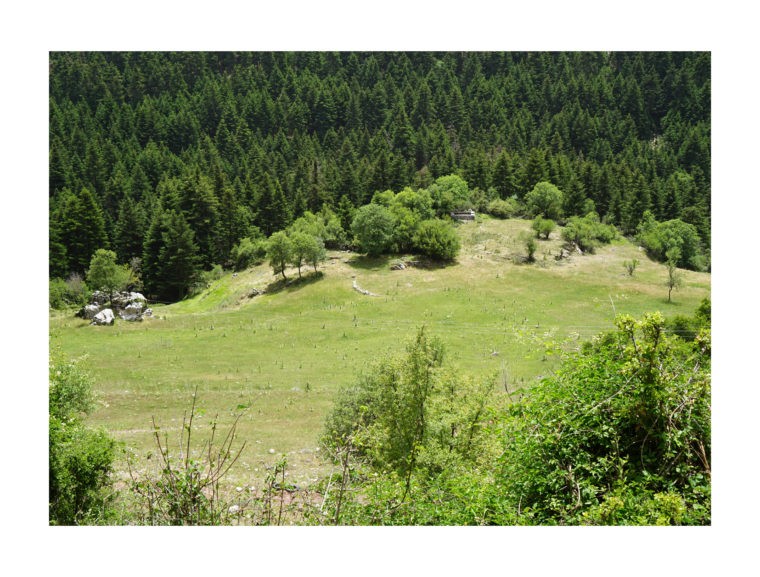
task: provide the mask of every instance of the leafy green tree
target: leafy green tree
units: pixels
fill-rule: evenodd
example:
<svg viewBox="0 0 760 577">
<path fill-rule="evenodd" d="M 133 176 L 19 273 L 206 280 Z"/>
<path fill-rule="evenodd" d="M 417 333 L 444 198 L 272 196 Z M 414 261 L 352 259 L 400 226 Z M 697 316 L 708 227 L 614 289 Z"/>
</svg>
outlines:
<svg viewBox="0 0 760 577">
<path fill-rule="evenodd" d="M 662 262 L 669 260 L 668 253 L 672 249 L 678 249 L 678 259 L 675 264 L 679 267 L 699 271 L 706 268 L 706 260 L 703 253 L 699 235 L 696 228 L 692 225 L 684 222 L 679 219 L 675 219 L 660 223 L 654 220 L 648 210 L 639 228 L 638 238 L 650 256 Z"/>
<path fill-rule="evenodd" d="M 301 276 L 301 266 L 305 263 L 309 262 L 309 255 L 315 255 L 318 251 L 318 244 L 316 236 L 301 232 L 294 232 L 289 235 L 292 247 L 290 263 L 298 268 L 299 279 Z"/>
<path fill-rule="evenodd" d="M 286 281 L 285 270 L 288 264 L 292 262 L 293 258 L 293 243 L 284 231 L 279 231 L 271 235 L 267 243 L 267 257 L 275 275 L 281 274 Z"/>
<path fill-rule="evenodd" d="M 457 232 L 451 224 L 442 220 L 436 219 L 425 220 L 420 223 L 414 238 L 414 246 L 417 251 L 433 259 L 443 261 L 453 261 L 458 255 L 461 245 Z"/>
<path fill-rule="evenodd" d="M 426 405 L 434 387 L 443 359 L 443 347 L 439 340 L 430 338 L 422 328 L 416 338 L 407 348 L 407 356 L 389 359 L 377 366 L 374 371 L 363 378 L 356 388 L 345 393 L 346 398 L 338 404 L 334 413 L 328 419 L 325 445 L 336 453 L 347 448 L 356 451 L 380 469 L 387 467 L 397 472 L 404 480 L 408 489 L 412 473 L 416 466 L 420 449 L 428 432 Z"/>
<path fill-rule="evenodd" d="M 371 256 L 378 256 L 390 248 L 394 235 L 395 219 L 389 209 L 381 205 L 372 203 L 357 209 L 352 224 L 351 229 L 357 240 L 361 251 Z"/>
<path fill-rule="evenodd" d="M 666 262 L 668 273 L 667 285 L 668 289 L 668 302 L 670 303 L 673 289 L 677 289 L 681 287 L 683 283 L 682 273 L 678 269 L 677 265 L 681 258 L 680 248 L 674 246 L 667 251 L 666 256 Z"/>
<path fill-rule="evenodd" d="M 134 279 L 130 265 L 118 265 L 116 254 L 112 251 L 104 249 L 98 249 L 93 256 L 88 269 L 86 279 L 89 288 L 93 290 L 100 290 L 108 293 L 110 299 L 115 291 L 125 290 Z"/>
<path fill-rule="evenodd" d="M 556 186 L 549 182 L 543 181 L 537 183 L 530 192 L 525 195 L 525 203 L 530 213 L 535 216 L 541 215 L 548 219 L 557 220 L 562 216 L 563 198 L 563 194 Z"/>
<path fill-rule="evenodd" d="M 313 267 L 316 274 L 318 269 L 318 265 L 326 260 L 327 254 L 324 243 L 320 237 L 309 237 L 313 240 L 308 243 L 305 255 L 305 262 Z"/>
<path fill-rule="evenodd" d="M 470 192 L 467 182 L 461 177 L 454 174 L 438 177 L 434 183 L 429 187 L 428 191 L 432 199 L 433 207 L 438 216 L 443 216 L 448 215 L 451 211 L 470 208 Z"/>
<path fill-rule="evenodd" d="M 293 222 L 288 228 L 288 234 L 295 232 L 302 232 L 322 240 L 325 246 L 329 246 L 336 249 L 345 243 L 345 233 L 338 217 L 326 204 L 321 211 L 317 214 L 307 211 L 300 217 Z"/>
<path fill-rule="evenodd" d="M 369 516 L 379 515 L 383 524 L 413 524 L 425 517 L 432 524 L 450 524 L 453 519 L 462 524 L 477 523 L 478 514 L 471 514 L 476 501 L 481 512 L 487 509 L 478 488 L 486 479 L 480 469 L 489 467 L 499 446 L 489 442 L 489 436 L 485 434 L 486 422 L 497 413 L 490 411 L 494 381 L 477 382 L 457 376 L 444 366 L 444 349 L 439 339 L 431 336 L 423 326 L 402 353 L 383 358 L 359 377 L 354 385 L 341 390 L 326 421 L 321 443 L 331 458 L 352 468 L 366 464 L 371 469 L 359 469 L 369 481 L 360 492 L 371 501 L 371 508 L 361 507 L 357 523 L 366 524 Z M 402 502 L 404 507 L 387 506 Z M 338 506 L 336 522 L 341 514 Z"/>
</svg>

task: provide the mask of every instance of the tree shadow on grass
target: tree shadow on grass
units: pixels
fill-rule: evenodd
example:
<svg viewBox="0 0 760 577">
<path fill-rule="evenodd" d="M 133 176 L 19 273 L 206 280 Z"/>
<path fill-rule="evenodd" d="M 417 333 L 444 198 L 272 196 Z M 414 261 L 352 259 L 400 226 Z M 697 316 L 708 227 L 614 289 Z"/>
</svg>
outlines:
<svg viewBox="0 0 760 577">
<path fill-rule="evenodd" d="M 282 291 L 291 292 L 295 291 L 319 281 L 324 277 L 323 271 L 314 271 L 304 274 L 300 277 L 292 277 L 287 279 L 279 278 L 266 286 L 264 293 L 271 294 L 282 292 Z"/>
<path fill-rule="evenodd" d="M 398 260 L 398 258 L 393 256 L 385 255 L 374 257 L 363 255 L 354 255 L 346 261 L 349 266 L 357 269 L 374 271 L 387 269 L 390 265 L 389 263 L 393 260 Z"/>
<path fill-rule="evenodd" d="M 410 255 L 383 255 L 376 257 L 371 257 L 363 255 L 357 255 L 348 260 L 347 264 L 353 268 L 370 271 L 385 270 L 391 268 L 396 264 L 401 263 L 407 268 L 417 268 L 429 270 L 435 270 L 447 268 L 458 264 L 456 259 L 447 261 L 431 259 L 431 258 L 419 255 Z"/>
</svg>

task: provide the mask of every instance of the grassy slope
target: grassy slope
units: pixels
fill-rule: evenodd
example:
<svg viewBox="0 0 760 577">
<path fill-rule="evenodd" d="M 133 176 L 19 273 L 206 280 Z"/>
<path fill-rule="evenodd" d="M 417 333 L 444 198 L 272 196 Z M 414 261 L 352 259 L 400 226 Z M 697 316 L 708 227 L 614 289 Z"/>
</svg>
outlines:
<svg viewBox="0 0 760 577">
<path fill-rule="evenodd" d="M 265 467 L 281 453 L 287 453 L 293 479 L 303 483 L 315 478 L 320 464 L 315 452 L 323 420 L 338 387 L 350 383 L 382 353 L 398 351 L 422 323 L 446 342 L 449 361 L 467 374 L 496 377 L 514 387 L 552 368 L 555 357 L 547 356 L 542 343 L 551 339 L 577 342 L 612 327 L 613 312 L 634 314 L 660 309 L 666 315 L 691 314 L 702 298 L 710 295 L 710 274 L 684 271 L 684 286 L 668 305 L 665 266 L 650 261 L 633 245 L 621 240 L 593 254 L 557 262 L 553 258 L 560 244 L 556 232 L 550 241 L 540 241 L 535 265 L 514 265 L 512 256 L 524 252 L 517 236 L 531 225 L 526 221 L 485 220 L 460 226 L 463 249 L 457 264 L 445 268 L 390 271 L 391 258 L 369 259 L 346 253 L 331 253 L 322 277 L 261 296 L 248 298 L 251 288 L 266 288 L 274 279 L 266 265 L 223 277 L 204 293 L 182 303 L 154 308 L 155 318 L 139 323 L 118 322 L 114 327 L 94 327 L 79 319 L 61 315 L 51 317 L 51 342 L 73 357 L 85 354 L 102 402 L 90 421 L 105 427 L 141 454 L 153 449 L 151 417 L 175 440 L 196 385 L 205 415 L 195 422 L 204 428 L 217 413 L 222 424 L 230 423 L 240 404 L 250 406 L 240 423 L 240 436 L 249 445 L 234 472 L 236 483 L 258 483 Z M 622 263 L 635 257 L 641 261 L 634 277 L 628 277 Z M 351 289 L 353 281 L 380 297 L 365 296 Z"/>
</svg>

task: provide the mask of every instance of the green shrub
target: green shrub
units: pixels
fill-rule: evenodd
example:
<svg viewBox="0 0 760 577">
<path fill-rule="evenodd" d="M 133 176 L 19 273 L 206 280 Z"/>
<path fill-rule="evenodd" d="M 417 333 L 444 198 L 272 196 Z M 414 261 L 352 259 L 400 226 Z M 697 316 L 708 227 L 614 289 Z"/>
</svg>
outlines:
<svg viewBox="0 0 760 577">
<path fill-rule="evenodd" d="M 495 437 L 486 433 L 487 425 L 496 418 L 492 405 L 493 380 L 478 382 L 455 375 L 443 367 L 443 347 L 437 339 L 428 337 L 424 329 L 420 329 L 415 339 L 408 345 L 405 353 L 384 358 L 350 388 L 342 389 L 326 422 L 322 445 L 333 460 L 342 464 L 340 487 L 345 488 L 347 476 L 360 477 L 362 502 L 343 495 L 347 492 L 336 490 L 325 506 L 334 508 L 333 522 L 363 524 L 413 524 L 424 523 L 447 524 L 477 524 L 482 523 L 484 490 L 498 445 L 490 443 Z"/>
<path fill-rule="evenodd" d="M 253 266 L 261 265 L 266 260 L 266 242 L 264 239 L 247 237 L 240 240 L 238 244 L 233 247 L 230 256 L 234 270 L 241 271 Z"/>
<path fill-rule="evenodd" d="M 420 222 L 414 238 L 414 248 L 422 254 L 435 260 L 444 261 L 453 261 L 458 254 L 461 246 L 457 233 L 453 226 L 447 222 L 437 219 L 432 219 Z"/>
<path fill-rule="evenodd" d="M 504 200 L 498 199 L 493 200 L 489 203 L 485 212 L 497 218 L 504 219 L 512 218 L 519 215 L 521 211 L 520 205 L 516 199 L 509 198 Z"/>
<path fill-rule="evenodd" d="M 54 278 L 49 281 L 49 307 L 59 310 L 71 307 L 80 307 L 85 305 L 89 300 L 91 293 L 81 276 L 75 272 L 66 280 L 59 278 Z"/>
<path fill-rule="evenodd" d="M 479 188 L 475 188 L 471 190 L 470 195 L 472 208 L 479 213 L 488 213 L 488 206 L 496 199 L 498 199 L 498 193 L 492 186 L 488 190 L 484 191 Z"/>
<path fill-rule="evenodd" d="M 562 231 L 562 237 L 565 241 L 576 245 L 585 252 L 589 252 L 593 253 L 598 246 L 609 243 L 617 237 L 617 230 L 614 226 L 601 223 L 596 213 L 590 213 L 584 217 L 571 217 Z"/>
<path fill-rule="evenodd" d="M 94 523 L 102 521 L 109 516 L 111 496 L 108 492 L 115 454 L 116 444 L 104 431 L 90 429 L 85 426 L 82 419 L 94 407 L 89 375 L 82 370 L 77 362 L 63 362 L 57 354 L 50 360 L 49 375 L 49 521 L 51 525 L 70 525 Z"/>
<path fill-rule="evenodd" d="M 644 220 L 640 226 L 637 238 L 650 256 L 663 263 L 668 260 L 668 254 L 674 254 L 674 249 L 678 250 L 678 258 L 674 265 L 680 268 L 701 271 L 706 270 L 708 266 L 707 259 L 703 251 L 699 235 L 695 226 L 676 219 L 660 223 L 654 220 L 651 213 L 645 213 Z"/>
<path fill-rule="evenodd" d="M 162 435 L 154 420 L 154 437 L 158 454 L 157 472 L 138 475 L 130 468 L 131 488 L 137 499 L 138 508 L 135 513 L 139 523 L 151 525 L 222 525 L 234 511 L 240 511 L 240 505 L 231 510 L 229 504 L 220 495 L 220 482 L 237 460 L 245 446 L 244 441 L 239 448 L 233 448 L 237 435 L 238 415 L 220 444 L 216 435 L 217 424 L 216 417 L 211 423 L 210 437 L 199 447 L 193 447 L 194 419 L 198 412 L 196 407 L 197 393 L 196 389 L 189 415 L 183 419 L 178 445 L 170 444 L 166 435 Z M 170 446 L 179 446 L 179 454 L 174 454 Z"/>
<path fill-rule="evenodd" d="M 667 335 L 663 317 L 657 312 L 638 321 L 626 316 L 617 317 L 618 330 L 584 346 L 580 352 L 568 356 L 558 372 L 527 389 L 521 401 L 511 406 L 504 427 L 505 448 L 495 494 L 512 505 L 529 523 L 544 524 L 620 523 L 641 524 L 710 523 L 710 330 L 701 330 L 692 343 Z"/>
<path fill-rule="evenodd" d="M 532 224 L 532 229 L 536 232 L 536 236 L 539 238 L 543 237 L 548 240 L 551 233 L 556 227 L 556 223 L 550 219 L 546 219 L 539 215 L 534 220 Z"/>
</svg>

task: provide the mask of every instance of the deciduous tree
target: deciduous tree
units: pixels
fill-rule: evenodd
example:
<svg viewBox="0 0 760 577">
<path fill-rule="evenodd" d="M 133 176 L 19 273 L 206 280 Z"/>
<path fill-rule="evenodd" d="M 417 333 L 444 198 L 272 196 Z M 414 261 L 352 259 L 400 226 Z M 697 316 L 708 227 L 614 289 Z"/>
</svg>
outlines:
<svg viewBox="0 0 760 577">
<path fill-rule="evenodd" d="M 286 281 L 285 270 L 287 266 L 293 260 L 293 243 L 284 231 L 277 231 L 269 239 L 267 245 L 267 257 L 273 270 L 274 274 L 281 274 Z"/>
</svg>

